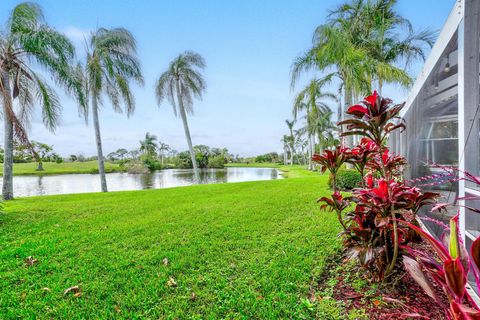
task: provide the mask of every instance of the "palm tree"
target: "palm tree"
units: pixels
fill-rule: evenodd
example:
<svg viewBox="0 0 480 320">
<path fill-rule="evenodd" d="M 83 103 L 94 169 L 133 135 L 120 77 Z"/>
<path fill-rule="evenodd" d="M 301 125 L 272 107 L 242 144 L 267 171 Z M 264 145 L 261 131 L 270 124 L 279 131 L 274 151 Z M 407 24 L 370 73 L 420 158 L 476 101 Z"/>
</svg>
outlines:
<svg viewBox="0 0 480 320">
<path fill-rule="evenodd" d="M 91 102 L 91 112 L 87 106 L 81 110 L 87 121 L 89 112 L 90 111 L 92 115 L 96 141 L 101 188 L 103 192 L 107 192 L 107 187 L 100 129 L 99 118 L 99 104 L 103 104 L 102 95 L 105 95 L 110 101 L 114 110 L 118 112 L 123 112 L 121 105 L 122 101 L 125 107 L 127 116 L 130 116 L 134 112 L 135 106 L 134 97 L 130 88 L 130 81 L 133 80 L 139 85 L 143 85 L 143 79 L 136 53 L 136 42 L 133 36 L 128 30 L 121 28 L 108 29 L 100 28 L 92 34 L 88 42 L 86 61 L 83 72 L 84 82 L 88 97 Z"/>
<path fill-rule="evenodd" d="M 295 150 L 295 140 L 293 130 L 296 120 L 295 119 L 291 121 L 287 120 L 285 120 L 285 121 L 288 127 L 290 135 L 288 137 L 287 135 L 289 145 L 290 153 L 290 165 L 293 165 Z"/>
<path fill-rule="evenodd" d="M 355 0 L 350 3 L 341 5 L 330 13 L 331 19 L 331 24 L 342 26 L 343 29 L 349 28 L 353 41 L 367 52 L 368 56 L 379 63 L 377 67 L 381 69 L 386 65 L 394 65 L 404 61 L 404 72 L 412 61 L 418 58 L 425 60 L 425 50 L 432 47 L 437 34 L 427 29 L 415 32 L 411 22 L 397 13 L 394 8 L 398 0 L 381 0 L 371 1 Z M 388 75 L 381 70 L 374 70 L 373 74 L 378 82 L 378 89 L 380 93 Z"/>
<path fill-rule="evenodd" d="M 117 154 L 121 161 L 125 160 L 125 156 L 127 155 L 128 151 L 126 149 L 122 148 L 121 148 L 114 152 Z"/>
<path fill-rule="evenodd" d="M 193 114 L 193 98 L 201 99 L 202 95 L 206 88 L 206 83 L 200 71 L 206 67 L 204 59 L 197 53 L 186 51 L 178 56 L 170 63 L 168 68 L 159 78 L 156 84 L 156 95 L 159 106 L 165 98 L 172 104 L 173 110 L 176 117 L 179 112 L 182 120 L 186 138 L 189 149 L 194 171 L 197 181 L 199 181 L 199 173 L 191 138 L 187 120 L 187 114 Z"/>
<path fill-rule="evenodd" d="M 37 167 L 36 171 L 42 171 L 44 170 L 43 166 L 43 162 L 48 155 L 53 151 L 53 147 L 44 143 L 39 142 L 35 141 L 31 141 L 32 146 L 33 146 L 35 151 L 38 156 L 36 160 L 37 160 Z"/>
<path fill-rule="evenodd" d="M 163 142 L 159 142 L 158 145 L 158 149 L 160 153 L 161 157 L 161 163 L 163 167 L 164 163 L 165 153 L 169 153 L 167 152 L 171 150 L 171 148 L 168 144 Z"/>
<path fill-rule="evenodd" d="M 145 136 L 145 139 L 140 141 L 140 146 L 139 150 L 145 154 L 149 156 L 154 156 L 158 147 L 156 141 L 157 141 L 157 137 L 147 132 Z"/>
<path fill-rule="evenodd" d="M 288 164 L 288 160 L 289 146 L 289 139 L 288 135 L 283 135 L 281 141 L 283 144 L 283 155 L 284 165 L 286 165 Z"/>
<path fill-rule="evenodd" d="M 434 39 L 428 31 L 415 34 L 411 28 L 408 35 L 402 39 L 399 30 L 399 26 L 408 22 L 393 10 L 394 0 L 378 0 L 374 1 L 354 0 L 340 6 L 330 13 L 330 19 L 328 23 L 316 28 L 313 39 L 313 47 L 295 60 L 292 69 L 292 87 L 301 73 L 314 69 L 324 71 L 333 67 L 334 71 L 330 73 L 327 77 L 337 77 L 340 81 L 339 90 L 343 92 L 343 109 L 352 104 L 353 100 L 360 95 L 371 91 L 371 82 L 377 80 L 380 88 L 385 83 L 398 83 L 405 87 L 411 84 L 412 80 L 404 68 L 399 68 L 395 64 L 399 59 L 404 58 L 409 61 L 423 52 L 419 43 L 426 42 L 430 44 Z M 348 137 L 347 145 L 351 144 L 352 137 Z"/>
<path fill-rule="evenodd" d="M 31 3 L 21 3 L 14 8 L 8 20 L 6 29 L 0 33 L 0 98 L 3 103 L 4 141 L 5 153 L 4 157 L 2 194 L 4 199 L 13 199 L 13 143 L 14 137 L 31 150 L 35 158 L 38 158 L 28 138 L 26 129 L 29 125 L 34 106 L 38 103 L 42 110 L 43 124 L 53 132 L 59 120 L 61 107 L 58 96 L 51 86 L 36 72 L 32 68 L 33 64 L 39 66 L 45 71 L 52 76 L 56 83 L 64 88 L 68 94 L 74 95 L 80 105 L 85 105 L 86 101 L 82 91 L 81 83 L 71 68 L 74 55 L 74 47 L 66 37 L 53 29 L 45 23 L 42 11 L 38 5 Z M 12 108 L 15 100 L 18 108 Z"/>
<path fill-rule="evenodd" d="M 319 149 L 315 151 L 321 153 L 327 148 L 331 146 L 332 142 L 335 142 L 336 138 L 335 137 L 336 126 L 331 122 L 331 117 L 334 112 L 329 111 L 325 112 L 315 112 L 311 115 L 312 117 L 311 123 L 312 127 L 311 132 L 317 136 Z"/>
<path fill-rule="evenodd" d="M 318 113 L 331 112 L 329 107 L 325 102 L 321 101 L 326 98 L 336 100 L 336 96 L 332 93 L 323 91 L 323 87 L 330 79 L 313 79 L 304 89 L 299 92 L 295 98 L 293 109 L 293 113 L 294 119 L 297 119 L 299 113 L 303 111 L 307 120 L 307 133 L 309 144 L 309 170 L 313 169 L 311 158 L 314 152 L 314 141 L 315 137 L 313 129 L 313 120 L 316 118 L 312 115 Z"/>
<path fill-rule="evenodd" d="M 301 56 L 297 57 L 292 66 L 292 88 L 294 87 L 299 77 L 302 73 L 314 70 L 318 70 L 322 71 L 333 67 L 335 71 L 331 72 L 324 78 L 326 82 L 330 81 L 336 76 L 340 81 L 339 91 L 343 93 L 345 106 L 351 105 L 355 95 L 362 92 L 370 91 L 370 82 L 369 69 L 366 64 L 367 56 L 365 51 L 355 47 L 351 40 L 344 30 L 330 25 L 321 25 L 315 31 L 313 47 Z"/>
</svg>

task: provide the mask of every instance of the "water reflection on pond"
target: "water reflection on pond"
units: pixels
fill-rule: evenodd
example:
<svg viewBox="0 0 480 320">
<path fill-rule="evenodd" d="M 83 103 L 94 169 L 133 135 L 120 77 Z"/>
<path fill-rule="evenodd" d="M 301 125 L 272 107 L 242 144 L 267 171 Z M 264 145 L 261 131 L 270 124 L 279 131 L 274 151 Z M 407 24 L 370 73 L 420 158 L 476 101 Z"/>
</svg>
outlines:
<svg viewBox="0 0 480 320">
<path fill-rule="evenodd" d="M 25 196 L 60 194 L 92 192 L 100 192 L 100 187 L 99 178 L 97 174 L 70 174 L 66 175 L 26 176 L 14 176 L 14 192 L 16 197 Z M 196 184 L 192 170 L 186 169 L 171 169 L 145 174 L 111 173 L 107 175 L 107 180 L 109 191 L 153 189 L 182 186 L 186 186 Z M 200 182 L 202 184 L 250 181 L 281 179 L 282 177 L 277 169 L 266 168 L 227 168 L 223 169 L 209 169 L 201 170 Z"/>
</svg>

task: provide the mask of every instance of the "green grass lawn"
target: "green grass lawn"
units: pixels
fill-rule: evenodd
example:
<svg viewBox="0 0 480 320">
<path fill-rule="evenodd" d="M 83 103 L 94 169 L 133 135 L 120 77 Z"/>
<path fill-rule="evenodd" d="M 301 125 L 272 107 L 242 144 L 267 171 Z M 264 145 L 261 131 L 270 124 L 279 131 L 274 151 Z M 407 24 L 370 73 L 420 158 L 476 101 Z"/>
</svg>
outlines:
<svg viewBox="0 0 480 320">
<path fill-rule="evenodd" d="M 14 163 L 14 175 L 44 175 L 59 174 L 90 173 L 98 173 L 98 161 L 87 161 L 85 162 L 66 162 L 58 164 L 53 162 L 43 162 L 44 171 L 36 171 L 37 167 L 37 163 Z M 106 162 L 105 165 L 106 172 L 114 172 L 123 171 L 123 169 L 117 164 Z M 3 173 L 3 164 L 0 164 L 0 175 L 4 174 Z"/>
<path fill-rule="evenodd" d="M 338 251 L 341 245 L 337 235 L 339 228 L 334 215 L 319 211 L 315 200 L 326 193 L 326 176 L 254 182 L 206 185 L 156 190 L 21 198 L 6 202 L 6 213 L 0 215 L 0 319 L 249 319 L 308 318 L 331 319 L 339 312 L 333 300 L 310 304 L 307 299 L 309 287 L 323 270 L 326 259 Z M 81 296 L 63 295 L 63 290 L 76 285 L 81 286 Z M 24 260 L 30 255 L 39 262 L 28 267 Z M 177 286 L 168 286 L 170 276 Z M 163 264 L 164 257 L 169 259 L 168 265 Z"/>
</svg>

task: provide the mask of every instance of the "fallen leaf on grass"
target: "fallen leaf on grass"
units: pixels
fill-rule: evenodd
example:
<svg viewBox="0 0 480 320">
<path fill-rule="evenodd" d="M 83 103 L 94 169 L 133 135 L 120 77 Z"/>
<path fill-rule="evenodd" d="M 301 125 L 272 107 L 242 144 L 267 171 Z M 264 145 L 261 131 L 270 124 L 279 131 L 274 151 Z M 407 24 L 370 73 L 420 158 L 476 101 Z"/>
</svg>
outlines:
<svg viewBox="0 0 480 320">
<path fill-rule="evenodd" d="M 169 263 L 169 262 L 168 258 L 164 258 L 163 261 L 163 263 L 166 267 Z"/>
<path fill-rule="evenodd" d="M 190 297 L 191 302 L 192 301 L 196 301 L 196 296 L 195 292 L 192 292 L 191 296 Z"/>
<path fill-rule="evenodd" d="M 81 290 L 82 289 L 78 286 L 73 286 L 71 287 L 66 289 L 63 294 L 66 295 L 70 293 L 75 293 L 75 294 L 80 292 Z"/>
<path fill-rule="evenodd" d="M 176 281 L 173 277 L 169 277 L 169 281 L 168 279 L 167 284 L 170 287 L 175 287 L 177 286 L 177 282 Z"/>
<path fill-rule="evenodd" d="M 121 310 L 119 306 L 117 305 L 115 305 L 114 308 L 117 313 L 121 313 Z"/>
<path fill-rule="evenodd" d="M 26 298 L 27 294 L 26 292 L 22 292 L 20 297 L 23 302 Z"/>
<path fill-rule="evenodd" d="M 78 292 L 74 294 L 74 298 L 75 296 L 77 298 L 82 296 L 82 292 Z"/>
<path fill-rule="evenodd" d="M 47 287 L 45 287 L 41 289 L 46 293 L 46 292 L 50 293 L 51 291 L 51 289 Z"/>
<path fill-rule="evenodd" d="M 25 261 L 27 265 L 28 266 L 32 266 L 37 263 L 38 263 L 38 260 L 33 258 L 34 257 L 30 256 L 28 257 L 27 257 Z"/>
</svg>

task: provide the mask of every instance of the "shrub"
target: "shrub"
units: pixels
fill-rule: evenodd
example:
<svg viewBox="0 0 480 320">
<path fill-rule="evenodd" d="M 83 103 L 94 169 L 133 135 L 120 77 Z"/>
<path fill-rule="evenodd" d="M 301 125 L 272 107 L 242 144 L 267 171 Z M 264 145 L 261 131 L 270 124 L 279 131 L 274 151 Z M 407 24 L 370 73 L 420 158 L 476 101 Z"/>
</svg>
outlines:
<svg viewBox="0 0 480 320">
<path fill-rule="evenodd" d="M 434 193 L 422 193 L 419 188 L 408 186 L 401 176 L 401 168 L 407 163 L 404 158 L 390 153 L 384 142 L 394 129 L 404 128 L 404 125 L 398 115 L 404 104 L 393 105 L 391 100 L 382 98 L 375 92 L 370 96 L 366 97 L 362 103 L 349 107 L 347 112 L 352 117 L 339 123 L 347 128 L 342 134 L 343 137 L 354 135 L 362 137 L 360 144 L 350 150 L 342 145 L 332 150 L 326 150 L 322 155 L 313 155 L 312 160 L 320 164 L 322 172 L 329 170 L 332 175 L 333 193 L 331 197 L 323 197 L 318 201 L 324 204 L 320 207 L 335 212 L 343 229 L 343 242 L 351 258 L 355 258 L 370 274 L 370 280 L 379 281 L 395 273 L 396 268 L 400 266 L 399 259 L 406 251 L 409 243 L 417 239 L 405 222 L 411 225 L 415 223 L 416 215 L 421 207 L 433 203 L 439 194 Z M 345 163 L 351 163 L 361 178 L 359 188 L 355 189 L 349 197 L 342 196 L 338 190 L 346 174 L 339 175 Z"/>
<path fill-rule="evenodd" d="M 336 188 L 340 190 L 350 190 L 360 185 L 362 181 L 362 177 L 360 173 L 357 171 L 353 169 L 340 169 L 337 173 L 337 175 Z M 331 189 L 333 186 L 333 175 L 330 175 L 328 183 Z"/>
<path fill-rule="evenodd" d="M 162 167 L 161 163 L 157 160 L 147 156 L 148 157 L 143 157 L 143 163 L 146 168 L 151 171 L 157 170 L 161 170 L 162 168 Z"/>
<path fill-rule="evenodd" d="M 221 154 L 209 158 L 208 161 L 208 168 L 223 168 L 226 161 L 225 156 Z"/>
</svg>

